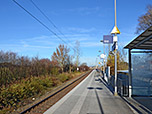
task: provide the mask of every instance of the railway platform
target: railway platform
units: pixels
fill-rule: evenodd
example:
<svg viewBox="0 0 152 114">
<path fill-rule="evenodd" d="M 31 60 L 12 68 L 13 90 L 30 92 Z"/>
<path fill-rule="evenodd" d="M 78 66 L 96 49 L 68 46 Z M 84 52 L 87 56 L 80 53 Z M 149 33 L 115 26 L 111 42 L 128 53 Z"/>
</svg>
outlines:
<svg viewBox="0 0 152 114">
<path fill-rule="evenodd" d="M 86 79 L 85 79 L 78 85 L 73 89 L 66 95 L 44 113 L 45 114 L 133 114 L 135 113 L 120 96 L 114 96 L 112 92 L 108 89 L 104 83 L 104 82 L 100 77 L 96 71 L 97 70 L 93 70 Z"/>
</svg>

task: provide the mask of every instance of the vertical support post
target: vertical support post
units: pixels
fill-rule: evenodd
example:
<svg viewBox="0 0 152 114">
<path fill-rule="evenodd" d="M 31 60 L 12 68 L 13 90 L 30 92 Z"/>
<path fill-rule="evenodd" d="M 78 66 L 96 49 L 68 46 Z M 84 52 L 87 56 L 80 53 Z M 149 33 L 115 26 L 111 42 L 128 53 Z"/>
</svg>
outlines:
<svg viewBox="0 0 152 114">
<path fill-rule="evenodd" d="M 103 59 L 103 80 L 105 77 L 105 72 L 104 61 L 104 57 Z"/>
<path fill-rule="evenodd" d="M 118 45 L 117 47 L 117 41 L 116 43 L 115 56 L 115 90 L 114 95 L 117 96 L 118 95 L 117 90 L 117 49 Z"/>
<path fill-rule="evenodd" d="M 129 97 L 133 96 L 132 95 L 132 70 L 130 69 L 132 69 L 131 56 L 131 49 L 129 49 Z"/>
<path fill-rule="evenodd" d="M 117 96 L 118 95 L 117 90 L 117 42 L 116 40 L 116 44 L 115 57 L 115 91 L 114 95 Z M 115 26 L 117 26 L 116 20 L 117 22 L 116 15 L 116 0 L 115 1 Z M 114 35 L 117 36 L 117 34 Z"/>
<path fill-rule="evenodd" d="M 107 67 L 108 71 L 107 69 L 108 81 L 108 85 L 110 85 L 110 78 L 111 80 L 110 71 L 110 66 Z"/>
<path fill-rule="evenodd" d="M 115 34 L 114 38 L 115 46 L 116 46 L 115 49 L 115 88 L 114 95 L 117 96 L 118 95 L 117 90 L 117 51 L 118 47 L 117 40 L 118 42 L 117 35 L 118 34 L 120 34 L 120 32 L 118 28 L 117 29 L 117 25 L 116 21 L 117 23 L 116 18 L 117 20 L 116 15 L 116 0 L 115 1 L 115 26 L 112 31 L 111 34 Z"/>
<path fill-rule="evenodd" d="M 104 68 L 103 73 L 103 77 L 105 80 L 105 57 L 103 59 L 103 70 Z M 103 42 L 103 52 L 105 56 L 105 45 L 105 44 Z"/>
<path fill-rule="evenodd" d="M 116 0 L 115 1 L 115 26 L 117 26 L 117 22 L 116 19 L 117 21 L 116 12 Z"/>
</svg>

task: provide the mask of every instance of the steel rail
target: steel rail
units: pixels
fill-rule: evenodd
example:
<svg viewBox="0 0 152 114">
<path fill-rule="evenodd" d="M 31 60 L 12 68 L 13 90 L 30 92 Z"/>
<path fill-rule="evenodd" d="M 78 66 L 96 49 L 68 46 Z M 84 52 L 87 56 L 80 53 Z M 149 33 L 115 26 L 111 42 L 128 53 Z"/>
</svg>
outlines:
<svg viewBox="0 0 152 114">
<path fill-rule="evenodd" d="M 50 98 L 57 94 L 68 87 L 82 78 L 90 73 L 90 72 L 93 70 L 89 71 L 82 75 L 78 78 L 71 82 L 71 83 L 60 89 L 56 92 L 45 98 L 39 102 L 33 105 L 25 110 L 21 112 L 20 113 L 20 114 L 24 114 L 31 111 L 33 109 L 39 105 L 46 101 Z"/>
</svg>

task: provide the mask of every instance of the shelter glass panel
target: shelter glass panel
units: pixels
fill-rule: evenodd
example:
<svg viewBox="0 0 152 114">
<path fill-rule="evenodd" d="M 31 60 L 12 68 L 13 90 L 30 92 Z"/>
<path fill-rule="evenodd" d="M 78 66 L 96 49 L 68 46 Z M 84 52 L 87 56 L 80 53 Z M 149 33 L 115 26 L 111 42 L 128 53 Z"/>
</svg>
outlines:
<svg viewBox="0 0 152 114">
<path fill-rule="evenodd" d="M 142 96 L 152 96 L 152 53 L 141 53 L 133 54 L 132 52 L 132 81 L 133 91 L 133 95 Z"/>
</svg>

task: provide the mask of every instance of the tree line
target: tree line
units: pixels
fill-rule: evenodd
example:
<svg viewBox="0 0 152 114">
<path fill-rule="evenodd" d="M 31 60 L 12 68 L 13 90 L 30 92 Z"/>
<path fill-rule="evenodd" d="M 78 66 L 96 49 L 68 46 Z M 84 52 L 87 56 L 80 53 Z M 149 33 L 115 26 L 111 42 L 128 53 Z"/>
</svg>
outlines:
<svg viewBox="0 0 152 114">
<path fill-rule="evenodd" d="M 34 57 L 30 58 L 27 56 L 19 56 L 17 53 L 9 51 L 5 52 L 1 50 L 0 53 L 0 86 L 8 86 L 13 83 L 21 81 L 22 79 L 34 77 L 44 76 L 48 75 L 53 76 L 55 76 L 59 74 L 64 72 L 68 72 L 70 73 L 76 71 L 78 66 L 74 63 L 74 56 L 73 56 L 69 54 L 70 50 L 67 46 L 63 45 L 59 45 L 56 49 L 56 50 L 51 57 L 51 61 L 50 59 L 39 59 L 39 57 Z M 89 69 L 87 65 L 85 64 L 83 64 L 79 66 L 80 68 L 80 70 L 87 70 Z"/>
<path fill-rule="evenodd" d="M 123 50 L 119 49 L 117 53 L 117 66 L 118 68 L 116 69 L 121 70 L 127 70 L 128 68 L 128 63 L 125 61 L 126 59 L 127 52 L 126 54 L 125 51 L 122 49 Z M 107 59 L 107 66 L 110 66 L 110 71 L 111 75 L 114 75 L 115 73 L 115 57 L 113 52 L 109 52 Z"/>
</svg>

